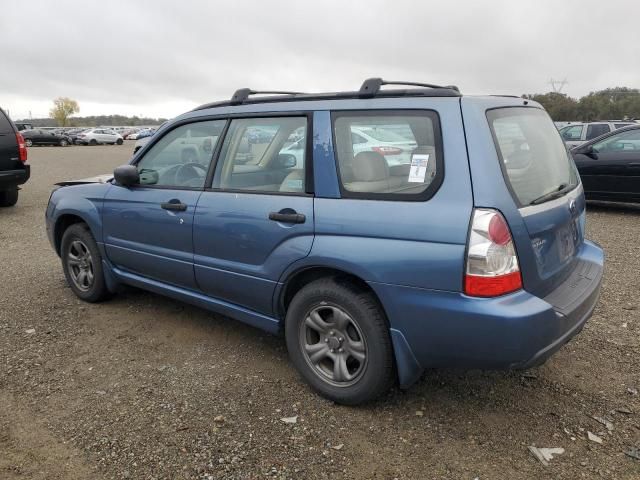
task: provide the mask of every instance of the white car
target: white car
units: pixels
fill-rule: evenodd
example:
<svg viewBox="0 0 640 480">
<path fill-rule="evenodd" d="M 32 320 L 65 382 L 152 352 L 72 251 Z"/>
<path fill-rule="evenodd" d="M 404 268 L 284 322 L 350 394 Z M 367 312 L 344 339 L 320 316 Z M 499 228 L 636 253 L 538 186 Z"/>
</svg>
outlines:
<svg viewBox="0 0 640 480">
<path fill-rule="evenodd" d="M 76 143 L 87 145 L 110 144 L 116 144 L 120 145 L 123 144 L 123 137 L 111 129 L 93 128 L 81 133 L 77 136 Z"/>
<path fill-rule="evenodd" d="M 625 121 L 612 121 L 608 122 L 573 123 L 559 129 L 559 133 L 566 144 L 572 148 L 614 130 L 636 124 L 635 122 Z"/>
</svg>

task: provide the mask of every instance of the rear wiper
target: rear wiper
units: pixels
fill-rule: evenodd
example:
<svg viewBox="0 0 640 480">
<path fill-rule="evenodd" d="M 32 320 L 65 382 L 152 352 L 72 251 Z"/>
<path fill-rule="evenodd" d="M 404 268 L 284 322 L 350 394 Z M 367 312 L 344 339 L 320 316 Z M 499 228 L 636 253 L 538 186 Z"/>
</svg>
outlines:
<svg viewBox="0 0 640 480">
<path fill-rule="evenodd" d="M 571 184 L 565 183 L 561 183 L 558 187 L 551 191 L 531 201 L 529 205 L 536 205 L 552 199 L 557 198 L 563 195 L 569 188 Z"/>
</svg>

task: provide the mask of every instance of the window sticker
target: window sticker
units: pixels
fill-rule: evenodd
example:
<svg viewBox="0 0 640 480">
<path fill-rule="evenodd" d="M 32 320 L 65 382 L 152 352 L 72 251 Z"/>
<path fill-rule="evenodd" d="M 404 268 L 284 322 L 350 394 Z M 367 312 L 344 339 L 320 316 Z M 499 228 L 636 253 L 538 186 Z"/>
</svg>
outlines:
<svg viewBox="0 0 640 480">
<path fill-rule="evenodd" d="M 428 163 L 430 154 L 413 154 L 411 158 L 411 165 L 408 180 L 409 183 L 424 183 L 427 171 Z"/>
</svg>

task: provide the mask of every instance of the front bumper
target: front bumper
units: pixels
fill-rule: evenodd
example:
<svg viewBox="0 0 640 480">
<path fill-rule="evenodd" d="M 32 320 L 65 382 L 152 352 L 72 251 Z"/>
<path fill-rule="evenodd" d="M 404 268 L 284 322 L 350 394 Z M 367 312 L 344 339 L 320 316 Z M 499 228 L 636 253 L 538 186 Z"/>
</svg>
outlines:
<svg viewBox="0 0 640 480">
<path fill-rule="evenodd" d="M 412 372 L 399 371 L 401 385 L 414 380 L 423 368 L 450 367 L 489 369 L 527 368 L 541 364 L 581 330 L 595 308 L 599 296 L 602 279 L 604 258 L 603 249 L 590 242 L 585 242 L 577 259 L 574 271 L 564 283 L 542 299 L 523 290 L 497 298 L 472 298 L 461 293 L 429 290 L 385 284 L 370 283 L 385 307 L 390 323 L 399 370 L 406 369 Z"/>
<path fill-rule="evenodd" d="M 0 189 L 11 188 L 20 185 L 24 184 L 30 177 L 30 164 L 24 164 L 22 169 L 4 171 L 0 171 Z"/>
</svg>

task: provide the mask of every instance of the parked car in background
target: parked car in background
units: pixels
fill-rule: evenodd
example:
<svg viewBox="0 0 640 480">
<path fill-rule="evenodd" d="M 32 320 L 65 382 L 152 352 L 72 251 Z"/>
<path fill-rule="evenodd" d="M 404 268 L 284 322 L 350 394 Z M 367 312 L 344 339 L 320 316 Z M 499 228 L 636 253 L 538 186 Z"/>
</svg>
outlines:
<svg viewBox="0 0 640 480">
<path fill-rule="evenodd" d="M 16 122 L 15 125 L 18 130 L 19 131 L 31 129 L 33 128 L 32 124 L 27 122 Z"/>
<path fill-rule="evenodd" d="M 609 133 L 588 142 L 572 149 L 573 157 L 581 177 L 586 199 L 625 202 L 640 202 L 640 125 L 636 124 Z"/>
<path fill-rule="evenodd" d="M 18 199 L 19 186 L 25 183 L 30 178 L 30 165 L 27 164 L 27 150 L 23 137 L 2 109 L 0 109 L 0 207 L 7 207 L 15 205 Z"/>
<path fill-rule="evenodd" d="M 610 132 L 616 129 L 623 128 L 630 125 L 635 125 L 636 123 L 632 121 L 611 121 L 608 122 L 573 123 L 562 128 L 559 131 L 566 144 L 571 148 Z"/>
<path fill-rule="evenodd" d="M 122 135 L 123 139 L 129 139 L 128 136 L 138 131 L 138 129 L 132 128 L 128 128 L 119 133 Z"/>
<path fill-rule="evenodd" d="M 113 145 L 116 144 L 120 145 L 124 142 L 122 136 L 118 134 L 114 131 L 109 129 L 93 128 L 78 134 L 76 140 L 76 144 L 88 145 L 109 144 Z"/>
<path fill-rule="evenodd" d="M 70 139 L 73 144 L 77 144 L 78 135 L 88 130 L 87 128 L 74 128 L 67 131 L 66 134 Z"/>
<path fill-rule="evenodd" d="M 70 137 L 64 134 L 59 134 L 54 132 L 41 129 L 30 129 L 21 131 L 24 138 L 26 147 L 29 147 L 33 145 L 46 145 L 67 146 L 72 144 Z"/>
<path fill-rule="evenodd" d="M 410 89 L 380 89 L 387 83 L 378 78 L 366 80 L 359 91 L 252 98 L 252 89 L 237 90 L 231 101 L 207 104 L 168 122 L 128 164 L 116 168 L 110 180 L 65 183 L 52 193 L 46 212 L 46 228 L 71 290 L 82 300 L 93 302 L 105 299 L 124 283 L 204 307 L 273 333 L 284 332 L 289 356 L 303 378 L 317 391 L 336 402 L 356 405 L 381 395 L 397 380 L 401 387 L 411 386 L 426 368 L 449 366 L 476 368 L 527 368 L 541 364 L 581 330 L 597 305 L 602 278 L 604 257 L 601 248 L 585 239 L 585 198 L 575 166 L 550 117 L 538 103 L 516 97 L 464 96 L 455 88 L 412 83 Z M 353 132 L 390 129 L 415 144 L 408 163 L 390 166 L 384 154 L 374 150 L 359 151 Z M 244 148 L 255 129 L 272 134 L 247 162 Z M 303 138 L 306 146 L 299 162 L 284 150 Z"/>
<path fill-rule="evenodd" d="M 142 136 L 138 135 L 136 142 L 134 146 L 134 154 L 136 153 L 149 142 L 157 130 L 163 127 L 167 122 L 164 122 L 159 126 L 155 129 L 148 129 L 144 132 Z"/>
<path fill-rule="evenodd" d="M 136 132 L 133 133 L 128 135 L 128 139 L 133 140 L 137 140 L 141 138 L 152 136 L 155 130 L 148 128 L 144 128 L 146 129 L 141 129 Z"/>
</svg>

